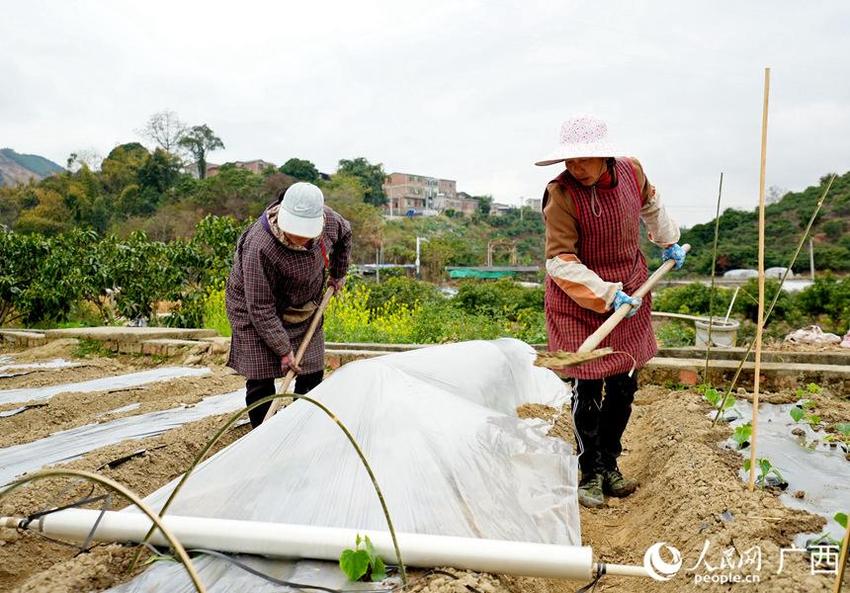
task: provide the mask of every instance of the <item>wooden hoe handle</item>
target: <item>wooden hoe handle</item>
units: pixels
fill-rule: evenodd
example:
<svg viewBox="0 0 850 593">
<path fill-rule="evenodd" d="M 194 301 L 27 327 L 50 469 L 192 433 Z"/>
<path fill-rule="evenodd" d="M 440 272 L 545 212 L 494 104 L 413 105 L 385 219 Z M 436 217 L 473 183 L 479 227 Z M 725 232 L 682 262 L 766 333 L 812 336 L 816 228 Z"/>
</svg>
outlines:
<svg viewBox="0 0 850 593">
<path fill-rule="evenodd" d="M 323 314 L 335 292 L 333 287 L 329 286 L 326 291 L 320 304 L 314 313 L 310 324 L 294 356 L 294 364 L 299 364 L 322 318 Z M 279 409 L 282 404 L 282 399 L 279 398 L 272 401 L 270 406 L 264 418 L 264 422 L 269 420 Z M 296 374 L 290 369 L 284 377 L 281 393 L 285 393 Z"/>
<path fill-rule="evenodd" d="M 583 353 L 590 352 L 597 349 L 600 343 L 610 334 L 632 309 L 631 305 L 627 303 L 621 306 L 609 316 L 601 326 L 582 343 L 578 350 L 579 353 Z M 665 275 L 672 269 L 675 264 L 674 260 L 670 259 L 665 262 L 647 279 L 645 283 L 630 296 L 644 298 L 661 279 Z M 691 246 L 688 243 L 681 246 L 686 253 L 690 251 Z"/>
</svg>

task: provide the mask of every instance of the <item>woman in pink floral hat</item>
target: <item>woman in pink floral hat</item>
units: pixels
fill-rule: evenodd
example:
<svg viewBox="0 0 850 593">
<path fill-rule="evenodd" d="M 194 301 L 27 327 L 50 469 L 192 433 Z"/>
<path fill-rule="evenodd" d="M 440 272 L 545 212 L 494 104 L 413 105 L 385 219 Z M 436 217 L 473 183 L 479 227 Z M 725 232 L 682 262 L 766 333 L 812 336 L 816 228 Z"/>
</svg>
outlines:
<svg viewBox="0 0 850 593">
<path fill-rule="evenodd" d="M 546 285 L 545 308 L 550 350 L 577 351 L 582 342 L 598 328 L 612 312 L 627 302 L 635 308 L 600 345 L 613 347 L 615 354 L 561 371 L 573 385 L 572 410 L 579 446 L 582 477 L 579 487 L 579 502 L 587 507 L 603 506 L 604 495 L 627 496 L 636 490 L 637 482 L 623 477 L 616 462 L 622 451 L 621 439 L 629 419 L 637 383 L 636 373 L 658 350 L 650 321 L 650 296 L 643 300 L 629 296 L 648 279 L 647 263 L 640 249 L 640 221 L 646 225 L 650 240 L 664 249 L 662 258 L 675 260 L 677 269 L 683 265 L 686 253 L 677 243 L 680 235 L 678 225 L 669 217 L 637 158 L 621 157 L 622 151 L 610 140 L 605 121 L 592 116 L 577 116 L 562 123 L 559 144 L 550 157 L 535 164 L 541 166 L 564 163 L 565 169 L 547 185 L 542 201 L 546 232 Z"/>
</svg>

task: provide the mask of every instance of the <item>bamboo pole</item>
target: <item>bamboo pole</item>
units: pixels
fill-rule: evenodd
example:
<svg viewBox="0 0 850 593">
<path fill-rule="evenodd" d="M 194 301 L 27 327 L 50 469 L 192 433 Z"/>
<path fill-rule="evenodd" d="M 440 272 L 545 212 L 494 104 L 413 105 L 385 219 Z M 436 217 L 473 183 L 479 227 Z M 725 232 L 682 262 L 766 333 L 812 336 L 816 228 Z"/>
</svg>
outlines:
<svg viewBox="0 0 850 593">
<path fill-rule="evenodd" d="M 162 522 L 162 517 L 154 511 L 135 493 L 119 483 L 105 476 L 84 470 L 54 468 L 40 470 L 35 473 L 21 477 L 4 487 L 0 492 L 0 501 L 14 491 L 29 483 L 56 477 L 76 477 L 102 486 L 125 497 L 144 513 L 152 521 L 151 534 L 156 528 L 160 531 L 171 547 L 186 570 L 195 589 L 199 593 L 206 593 L 206 589 L 184 547 L 173 534 Z M 11 527 L 7 518 L 7 527 Z M 136 554 L 141 554 L 141 548 Z"/>
<path fill-rule="evenodd" d="M 844 536 L 838 564 L 837 566 L 836 577 L 832 593 L 840 593 L 842 588 L 848 557 L 848 549 L 850 546 L 850 520 L 848 520 L 847 529 Z"/>
<path fill-rule="evenodd" d="M 830 178 L 816 206 L 811 215 L 807 225 L 801 236 L 796 249 L 789 262 L 780 280 L 778 288 L 765 314 L 765 323 L 770 316 L 781 294 L 785 282 L 799 255 L 815 221 L 836 178 L 834 173 Z M 737 368 L 734 376 L 728 387 L 724 396 L 720 403 L 716 408 L 716 413 L 712 425 L 715 425 L 719 419 L 728 399 L 738 380 L 745 364 L 749 357 L 754 345 L 754 341 L 750 341 L 746 351 Z"/>
<path fill-rule="evenodd" d="M 313 336 L 334 293 L 334 288 L 330 285 L 326 291 L 320 304 L 314 313 L 310 324 L 294 356 L 294 362 L 297 366 L 301 361 L 306 350 L 311 341 Z M 272 401 L 263 421 L 267 421 L 273 417 L 282 405 L 282 399 L 276 399 Z M 290 369 L 285 376 L 280 392 L 285 393 L 296 374 Z"/>
<path fill-rule="evenodd" d="M 711 281 L 709 305 L 709 315 L 708 336 L 706 348 L 705 368 L 703 378 L 704 383 L 709 384 L 709 365 L 712 342 L 712 332 L 714 319 L 713 308 L 715 292 L 716 267 L 717 251 L 718 251 L 720 206 L 722 193 L 723 177 L 723 172 L 721 172 L 720 177 L 716 209 L 714 238 L 712 254 Z"/>
<path fill-rule="evenodd" d="M 749 491 L 754 492 L 757 467 L 757 434 L 762 342 L 765 296 L 765 276 L 764 263 L 765 241 L 765 187 L 768 115 L 769 101 L 770 68 L 765 68 L 764 77 L 764 91 L 762 125 L 760 174 L 759 185 L 758 251 L 758 273 L 759 294 L 758 315 L 755 343 L 754 380 L 752 415 L 752 428 L 750 453 Z"/>
</svg>

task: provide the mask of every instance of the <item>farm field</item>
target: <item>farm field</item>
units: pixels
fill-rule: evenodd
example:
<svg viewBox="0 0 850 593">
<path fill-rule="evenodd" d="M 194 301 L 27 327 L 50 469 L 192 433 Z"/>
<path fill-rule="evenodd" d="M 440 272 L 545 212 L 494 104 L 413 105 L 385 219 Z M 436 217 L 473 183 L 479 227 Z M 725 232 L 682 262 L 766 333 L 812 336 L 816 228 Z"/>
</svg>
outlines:
<svg viewBox="0 0 850 593">
<path fill-rule="evenodd" d="M 827 523 L 826 517 L 787 507 L 775 491 L 758 489 L 751 495 L 741 477 L 742 457 L 728 444 L 733 428 L 722 422 L 714 428 L 708 415 L 711 407 L 697 390 L 645 384 L 639 391 L 626 438 L 622 469 L 642 483 L 637 493 L 626 499 L 611 498 L 605 508 L 593 511 L 581 508 L 582 541 L 608 562 L 641 564 L 645 549 L 657 542 L 670 542 L 682 552 L 684 570 L 669 583 L 609 576 L 600 581 L 599 590 L 635 592 L 725 590 L 730 586 L 694 581 L 708 572 L 699 560 L 705 546 L 707 567 L 719 565 L 724 550 L 733 549 L 739 554 L 758 546 L 763 557 L 758 591 L 830 591 L 834 574 L 811 574 L 809 561 L 798 555 L 787 558 L 781 574 L 777 574 L 781 548 L 788 548 L 805 533 L 821 533 Z M 224 418 L 242 405 L 242 379 L 221 365 L 221 359 L 206 359 L 193 366 L 180 365 L 181 361 L 129 356 L 90 356 L 77 359 L 75 341 L 65 340 L 26 350 L 4 350 L 0 366 L 6 365 L 0 391 L 27 388 L 33 389 L 134 375 L 157 369 L 191 369 L 198 374 L 115 388 L 60 392 L 45 400 L 0 404 L 0 469 L 8 465 L 13 451 L 17 461 L 29 446 L 38 457 L 21 466 L 32 472 L 48 459 L 67 467 L 101 472 L 144 496 L 180 475 Z M 0 591 L 100 591 L 131 578 L 126 571 L 134 549 L 114 544 L 97 546 L 82 555 L 69 546 L 50 541 L 32 531 L 0 530 Z M 415 575 L 410 590 L 445 591 L 479 590 L 484 591 L 567 593 L 587 583 L 473 574 L 449 569 L 446 574 Z M 74 501 L 88 493 L 89 487 L 64 481 L 45 481 L 16 492 L 0 503 L 0 515 L 21 515 Z M 826 427 L 836 425 L 850 417 L 850 402 L 840 394 L 822 390 L 805 396 Z M 543 418 L 552 424 L 550 436 L 572 442 L 569 411 L 527 404 L 517 411 L 521 417 Z M 765 401 L 786 405 L 800 399 L 794 390 L 766 394 Z M 249 431 L 243 424 L 228 431 L 216 450 L 230 444 Z M 66 434 L 67 461 L 51 452 L 51 441 Z M 805 497 L 818 498 L 817 489 L 830 490 L 831 484 L 807 484 Z M 90 425 L 99 426 L 100 434 L 73 433 Z M 143 419 L 145 428 L 133 426 L 133 419 Z M 740 404 L 746 406 L 746 395 L 739 394 Z M 792 481 L 787 491 L 799 489 Z M 747 574 L 747 567 L 733 572 Z"/>
</svg>

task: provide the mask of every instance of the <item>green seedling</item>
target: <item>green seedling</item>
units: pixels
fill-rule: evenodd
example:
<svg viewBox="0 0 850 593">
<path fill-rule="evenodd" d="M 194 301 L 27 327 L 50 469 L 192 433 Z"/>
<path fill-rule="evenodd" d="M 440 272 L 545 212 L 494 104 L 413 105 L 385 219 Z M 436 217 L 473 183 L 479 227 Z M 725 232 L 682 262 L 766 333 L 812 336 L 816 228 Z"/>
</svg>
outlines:
<svg viewBox="0 0 850 593">
<path fill-rule="evenodd" d="M 758 458 L 757 461 L 759 472 L 756 482 L 763 490 L 766 486 L 768 477 L 772 475 L 779 480 L 780 488 L 783 483 L 787 488 L 787 482 L 784 478 L 779 470 L 766 458 Z M 743 466 L 745 471 L 749 472 L 751 467 L 750 459 L 745 459 Z"/>
<path fill-rule="evenodd" d="M 357 534 L 354 549 L 347 549 L 342 552 L 339 559 L 340 568 L 350 581 L 355 582 L 360 580 L 377 582 L 386 578 L 386 566 L 383 560 L 375 552 L 374 547 L 368 536 L 361 536 Z"/>
<path fill-rule="evenodd" d="M 808 412 L 817 405 L 811 400 L 802 400 L 788 411 L 794 422 L 800 422 L 801 420 L 812 426 L 814 426 L 820 423 L 821 419 L 819 415 Z"/>
<path fill-rule="evenodd" d="M 796 396 L 799 398 L 803 398 L 809 395 L 816 395 L 822 393 L 822 388 L 817 384 L 813 383 L 809 383 L 804 387 L 798 387 L 796 390 Z"/>
<path fill-rule="evenodd" d="M 752 425 L 750 421 L 746 423 L 738 426 L 733 433 L 732 438 L 736 443 L 739 450 L 749 445 L 749 443 L 752 433 Z"/>
<path fill-rule="evenodd" d="M 723 394 L 716 389 L 711 387 L 707 387 L 702 390 L 703 398 L 715 408 L 718 408 L 723 400 Z M 722 410 L 725 411 L 733 407 L 736 403 L 736 398 L 730 395 L 724 404 Z"/>
<path fill-rule="evenodd" d="M 833 517 L 835 521 L 845 529 L 847 529 L 848 525 L 848 514 L 843 512 L 838 512 Z"/>
<path fill-rule="evenodd" d="M 850 423 L 838 423 L 835 427 L 837 432 L 842 435 L 846 437 L 850 437 Z"/>
</svg>

